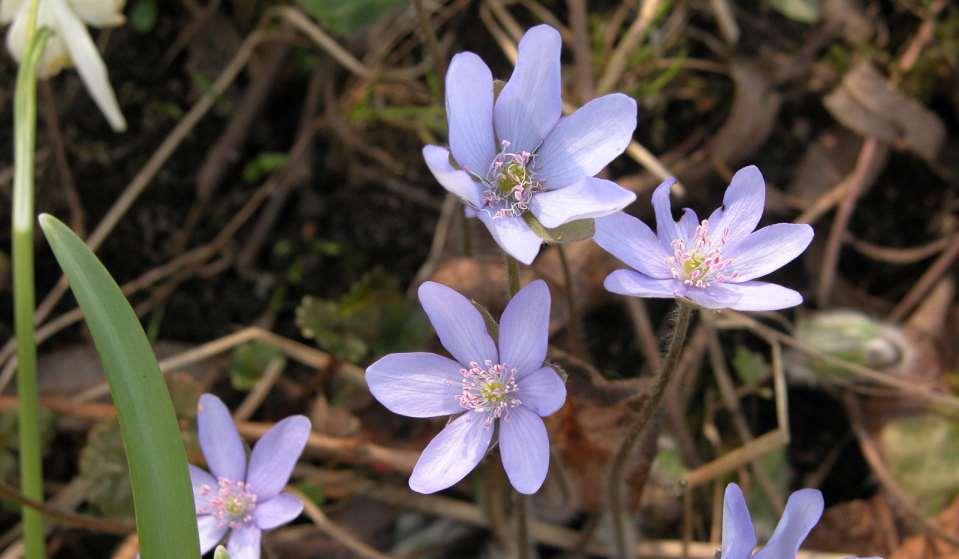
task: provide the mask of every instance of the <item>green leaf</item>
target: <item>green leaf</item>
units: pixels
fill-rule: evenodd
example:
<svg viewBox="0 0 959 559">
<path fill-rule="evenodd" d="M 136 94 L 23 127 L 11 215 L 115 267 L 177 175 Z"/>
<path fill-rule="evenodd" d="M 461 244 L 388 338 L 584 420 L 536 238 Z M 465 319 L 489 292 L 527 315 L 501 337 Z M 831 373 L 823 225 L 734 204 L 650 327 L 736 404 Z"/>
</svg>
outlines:
<svg viewBox="0 0 959 559">
<path fill-rule="evenodd" d="M 229 373 L 232 385 L 236 390 L 245 391 L 251 390 L 260 379 L 271 361 L 278 358 L 282 358 L 282 353 L 274 346 L 259 341 L 255 341 L 238 346 L 234 351 L 229 369 Z"/>
<path fill-rule="evenodd" d="M 41 227 L 66 277 L 82 311 L 103 365 L 117 412 L 127 456 L 134 499 L 141 558 L 146 559 L 176 558 L 199 559 L 199 543 L 191 483 L 188 474 L 186 454 L 171 399 L 154 355 L 141 324 L 113 278 L 89 248 L 65 224 L 44 213 L 39 219 Z"/>
<path fill-rule="evenodd" d="M 748 349 L 742 346 L 737 346 L 732 361 L 733 368 L 740 380 L 747 386 L 753 386 L 757 384 L 759 379 L 769 371 L 769 366 L 762 354 L 756 352 Z"/>
<path fill-rule="evenodd" d="M 816 23 L 820 18 L 821 14 L 819 0 L 769 0 L 771 7 L 790 19 L 803 23 Z"/>
<path fill-rule="evenodd" d="M 350 36 L 364 26 L 374 22 L 394 9 L 407 4 L 407 0 L 299 0 L 300 5 L 327 28 L 343 36 Z"/>
<path fill-rule="evenodd" d="M 288 159 L 288 154 L 280 152 L 263 152 L 256 156 L 250 161 L 246 165 L 243 170 L 242 175 L 245 182 L 250 183 L 254 183 L 258 182 L 285 164 Z"/>
<path fill-rule="evenodd" d="M 541 238 L 548 243 L 560 244 L 591 239 L 595 232 L 595 224 L 593 219 L 576 220 L 565 224 L 556 228 L 547 228 L 540 223 L 530 212 L 526 212 L 523 217 L 526 222 L 534 232 Z"/>
<path fill-rule="evenodd" d="M 155 0 L 138 0 L 133 6 L 130 12 L 130 24 L 138 33 L 148 33 L 154 29 L 158 15 L 158 8 Z"/>
<path fill-rule="evenodd" d="M 915 498 L 915 502 L 919 503 L 926 514 L 935 515 L 951 502 L 959 493 L 959 419 L 928 413 L 922 415 L 898 419 L 885 425 L 880 433 L 879 440 L 893 477 L 902 488 Z"/>
<path fill-rule="evenodd" d="M 422 345 L 430 337 L 430 330 L 424 316 L 400 289 L 397 280 L 381 270 L 375 270 L 359 280 L 348 293 L 336 301 L 306 296 L 296 310 L 296 321 L 304 337 L 316 340 L 318 346 L 344 360 L 358 363 L 371 354 L 375 356 L 405 350 Z"/>
</svg>

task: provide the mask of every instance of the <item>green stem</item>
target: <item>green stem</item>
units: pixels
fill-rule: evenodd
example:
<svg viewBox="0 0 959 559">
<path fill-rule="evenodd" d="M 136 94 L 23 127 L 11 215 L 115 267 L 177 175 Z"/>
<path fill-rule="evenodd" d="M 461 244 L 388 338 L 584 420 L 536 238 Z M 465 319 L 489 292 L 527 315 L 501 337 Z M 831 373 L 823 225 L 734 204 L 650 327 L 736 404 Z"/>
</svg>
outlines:
<svg viewBox="0 0 959 559">
<path fill-rule="evenodd" d="M 34 215 L 34 162 L 37 114 L 36 93 L 36 67 L 50 33 L 48 29 L 40 29 L 28 43 L 18 72 L 14 105 L 15 164 L 12 227 L 12 238 L 15 327 L 18 365 L 17 384 L 19 402 L 19 447 L 21 490 L 25 497 L 38 501 L 43 501 L 42 452 L 40 442 L 37 373 L 37 358 L 34 325 L 35 304 L 33 227 Z M 42 515 L 37 510 L 24 506 L 22 510 L 26 559 L 41 559 L 45 557 Z"/>
<path fill-rule="evenodd" d="M 658 408 L 667 387 L 679 362 L 695 307 L 681 300 L 677 302 L 678 314 L 670 342 L 660 370 L 653 381 L 652 392 L 644 401 L 635 419 L 628 427 L 626 435 L 620 445 L 611 465 L 608 492 L 617 556 L 623 559 L 632 559 L 632 553 L 629 543 L 630 539 L 627 529 L 627 520 L 622 493 L 622 489 L 625 465 L 636 443 L 643 434 L 654 413 Z"/>
</svg>

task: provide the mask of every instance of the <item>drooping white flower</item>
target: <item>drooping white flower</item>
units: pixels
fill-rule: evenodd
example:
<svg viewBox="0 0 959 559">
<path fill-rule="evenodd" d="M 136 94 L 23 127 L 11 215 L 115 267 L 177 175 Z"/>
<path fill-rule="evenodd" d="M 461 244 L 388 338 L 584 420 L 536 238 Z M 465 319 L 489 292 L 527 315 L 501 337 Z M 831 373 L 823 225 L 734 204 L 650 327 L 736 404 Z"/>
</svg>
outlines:
<svg viewBox="0 0 959 559">
<path fill-rule="evenodd" d="M 50 78 L 71 65 L 76 67 L 91 96 L 114 130 L 121 131 L 126 130 L 126 123 L 109 80 L 107 69 L 87 29 L 87 24 L 97 27 L 112 27 L 121 25 L 126 21 L 121 11 L 126 0 L 39 0 L 36 27 L 50 27 L 55 33 L 48 41 L 38 66 L 38 77 Z M 19 62 L 26 47 L 27 20 L 30 7 L 30 0 L 0 0 L 0 24 L 10 24 L 6 41 L 9 52 Z"/>
</svg>

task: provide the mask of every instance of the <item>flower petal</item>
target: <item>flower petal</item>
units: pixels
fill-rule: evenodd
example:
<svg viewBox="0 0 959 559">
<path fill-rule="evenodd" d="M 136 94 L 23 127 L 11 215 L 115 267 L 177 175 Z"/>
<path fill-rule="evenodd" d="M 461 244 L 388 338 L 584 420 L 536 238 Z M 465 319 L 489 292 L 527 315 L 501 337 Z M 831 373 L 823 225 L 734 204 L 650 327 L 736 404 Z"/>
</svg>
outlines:
<svg viewBox="0 0 959 559">
<path fill-rule="evenodd" d="M 373 396 L 390 411 L 410 417 L 433 417 L 449 415 L 464 411 L 456 397 L 462 393 L 462 365 L 448 358 L 430 353 L 418 352 L 416 353 L 397 353 L 386 355 L 368 367 L 366 371 L 366 381 Z"/>
<path fill-rule="evenodd" d="M 293 520 L 300 515 L 304 507 L 302 501 L 293 494 L 282 492 L 262 503 L 258 503 L 253 513 L 253 519 L 257 527 L 263 530 L 269 530 L 285 524 Z"/>
<path fill-rule="evenodd" d="M 480 313 L 467 298 L 449 287 L 435 282 L 426 281 L 418 289 L 419 299 L 442 344 L 458 362 L 465 366 L 474 361 L 482 364 L 486 359 L 495 363 L 499 360 L 495 343 L 488 332 L 485 320 Z"/>
<path fill-rule="evenodd" d="M 219 398 L 211 394 L 204 394 L 200 397 L 198 405 L 197 426 L 199 444 L 211 472 L 216 478 L 226 478 L 233 481 L 243 481 L 246 477 L 246 455 L 245 448 L 228 409 Z"/>
<path fill-rule="evenodd" d="M 575 220 L 602 217 L 621 210 L 634 201 L 636 197 L 634 193 L 621 187 L 612 181 L 591 177 L 584 177 L 575 183 L 557 190 L 552 190 L 539 193 L 532 198 L 530 209 L 537 218 L 545 227 L 554 228 Z"/>
<path fill-rule="evenodd" d="M 198 516 L 197 522 L 201 555 L 206 553 L 211 550 L 222 540 L 228 529 L 228 526 L 220 526 L 220 521 L 211 515 Z"/>
<path fill-rule="evenodd" d="M 453 486 L 465 477 L 481 461 L 489 446 L 494 426 L 486 423 L 487 413 L 466 412 L 451 422 L 427 445 L 417 462 L 409 480 L 409 487 L 414 491 L 426 494 L 433 493 Z"/>
<path fill-rule="evenodd" d="M 250 491 L 256 494 L 259 500 L 266 500 L 278 494 L 287 483 L 294 467 L 304 448 L 311 432 L 311 423 L 305 416 L 295 415 L 284 419 L 276 424 L 261 437 L 254 446 L 251 454 L 248 474 L 246 480 Z"/>
<path fill-rule="evenodd" d="M 70 0 L 70 6 L 84 22 L 90 25 L 98 27 L 113 27 L 121 25 L 125 22 L 125 18 L 122 12 L 125 0 Z"/>
<path fill-rule="evenodd" d="M 749 281 L 737 284 L 727 283 L 713 285 L 705 289 L 691 288 L 687 290 L 686 297 L 705 308 L 718 309 L 725 308 L 744 311 L 762 311 L 777 310 L 796 306 L 802 303 L 803 299 L 802 295 L 795 291 L 776 284 L 756 281 Z"/>
<path fill-rule="evenodd" d="M 536 176 L 550 189 L 561 188 L 575 183 L 586 177 L 593 177 L 626 149 L 636 128 L 637 116 L 636 102 L 631 98 L 619 92 L 594 99 L 581 107 L 571 115 L 561 119 L 545 139 L 537 153 L 535 170 Z"/>
<path fill-rule="evenodd" d="M 214 477 L 205 471 L 191 464 L 188 464 L 189 473 L 194 496 L 195 508 L 197 515 L 210 514 L 209 503 L 210 499 L 217 494 L 218 483 Z"/>
<path fill-rule="evenodd" d="M 726 250 L 724 256 L 733 260 L 730 270 L 738 275 L 729 281 L 738 283 L 763 276 L 781 267 L 798 256 L 808 247 L 813 237 L 813 230 L 809 225 L 803 224 L 781 223 L 761 228 Z"/>
<path fill-rule="evenodd" d="M 476 54 L 469 52 L 462 52 L 453 57 L 446 75 L 446 108 L 449 127 L 449 140 L 451 150 L 458 164 L 463 168 L 480 176 L 485 176 L 496 153 L 496 144 L 494 135 L 492 115 L 493 107 L 493 79 L 489 68 Z"/>
<path fill-rule="evenodd" d="M 517 382 L 519 388 L 517 396 L 525 407 L 544 417 L 552 414 L 562 407 L 566 398 L 566 386 L 558 374 L 550 367 L 544 367 L 528 373 L 518 375 Z"/>
<path fill-rule="evenodd" d="M 821 491 L 814 489 L 802 489 L 791 494 L 788 500 L 782 517 L 768 543 L 755 555 L 755 559 L 780 559 L 788 557 L 795 557 L 802 543 L 809 533 L 819 520 L 824 510 L 824 501 Z"/>
<path fill-rule="evenodd" d="M 755 531 L 751 519 L 743 494 L 739 486 L 734 483 L 729 483 L 725 489 L 722 534 L 722 547 L 721 555 L 723 559 L 748 559 L 756 545 Z"/>
<path fill-rule="evenodd" d="M 522 217 L 506 217 L 492 218 L 487 211 L 479 211 L 476 216 L 484 223 L 499 247 L 523 264 L 530 265 L 537 255 L 543 241 L 529 226 Z"/>
<path fill-rule="evenodd" d="M 560 57 L 562 41 L 558 32 L 547 25 L 539 25 L 528 30 L 519 43 L 517 62 L 512 74 L 495 102 L 493 115 L 496 133 L 499 140 L 510 142 L 505 148 L 510 152 L 535 151 L 554 127 L 562 114 Z"/>
<path fill-rule="evenodd" d="M 252 524 L 232 528 L 229 538 L 227 548 L 230 559 L 259 559 L 261 554 L 261 530 Z"/>
<path fill-rule="evenodd" d="M 543 280 L 532 281 L 518 292 L 508 303 L 500 319 L 499 336 L 500 362 L 517 369 L 520 375 L 533 371 L 541 367 L 546 357 L 549 333 L 550 299 L 550 291 Z"/>
<path fill-rule="evenodd" d="M 50 4 L 55 21 L 58 34 L 62 38 L 83 82 L 91 96 L 114 130 L 119 132 L 126 130 L 126 124 L 113 90 L 110 84 L 106 66 L 99 53 L 85 25 L 67 4 L 65 0 L 44 0 Z"/>
<path fill-rule="evenodd" d="M 608 291 L 619 294 L 637 297 L 654 298 L 674 298 L 682 295 L 684 285 L 673 279 L 661 279 L 653 278 L 631 270 L 620 269 L 611 273 L 604 279 L 604 286 Z"/>
<path fill-rule="evenodd" d="M 665 250 L 653 231 L 643 221 L 623 212 L 618 212 L 595 220 L 595 233 L 593 239 L 599 246 L 632 268 L 648 276 L 658 278 L 668 278 L 672 276 L 666 260 L 672 255 Z"/>
<path fill-rule="evenodd" d="M 542 420 L 537 414 L 523 406 L 510 409 L 508 419 L 501 420 L 499 424 L 499 440 L 502 463 L 512 486 L 519 492 L 525 494 L 535 493 L 542 485 L 548 472 L 549 462 L 549 442 L 546 427 Z"/>
<path fill-rule="evenodd" d="M 440 184 L 447 190 L 469 204 L 478 207 L 480 203 L 480 187 L 470 176 L 466 171 L 454 169 L 449 160 L 449 151 L 439 146 L 426 145 L 422 151 L 427 166 Z"/>
<path fill-rule="evenodd" d="M 755 229 L 762 215 L 765 198 L 765 184 L 762 174 L 756 166 L 752 165 L 743 168 L 735 173 L 724 195 L 722 207 L 714 211 L 709 219 L 711 240 L 716 243 L 723 235 L 727 236 L 729 243 L 735 243 L 744 238 Z"/>
<path fill-rule="evenodd" d="M 672 255 L 672 241 L 678 238 L 685 238 L 677 223 L 673 218 L 670 200 L 670 190 L 672 185 L 676 182 L 675 178 L 669 178 L 661 183 L 654 191 L 652 198 L 652 203 L 654 210 L 657 229 L 657 235 L 664 250 Z"/>
</svg>

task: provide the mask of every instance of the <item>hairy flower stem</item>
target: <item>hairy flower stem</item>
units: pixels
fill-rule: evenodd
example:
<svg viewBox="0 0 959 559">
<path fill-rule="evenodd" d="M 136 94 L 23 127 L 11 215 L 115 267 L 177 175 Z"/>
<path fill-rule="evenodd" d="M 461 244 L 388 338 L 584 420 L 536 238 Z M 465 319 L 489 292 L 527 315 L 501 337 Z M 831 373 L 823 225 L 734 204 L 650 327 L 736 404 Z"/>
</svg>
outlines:
<svg viewBox="0 0 959 559">
<path fill-rule="evenodd" d="M 622 492 L 625 465 L 636 443 L 641 437 L 654 413 L 658 408 L 667 387 L 679 362 L 695 307 L 689 303 L 679 300 L 677 304 L 678 313 L 670 342 L 661 367 L 653 381 L 652 392 L 644 401 L 635 419 L 628 427 L 627 433 L 619 447 L 611 465 L 609 478 L 608 494 L 617 555 L 620 559 L 632 559 L 633 555 L 629 544 L 630 538 L 627 529 L 627 521 Z"/>
<path fill-rule="evenodd" d="M 569 336 L 573 350 L 573 354 L 581 358 L 586 358 L 586 345 L 585 340 L 582 334 L 580 317 L 575 298 L 575 289 L 573 277 L 565 249 L 560 243 L 557 247 L 564 279 L 566 302 L 569 315 L 568 320 L 568 330 Z"/>
<path fill-rule="evenodd" d="M 526 496 L 518 493 L 514 489 L 514 516 L 516 517 L 517 557 L 520 559 L 529 559 L 529 551 L 528 524 L 526 501 Z M 507 292 L 510 299 L 516 295 L 520 289 L 519 266 L 518 261 L 513 258 L 509 255 L 504 253 L 507 269 Z"/>
<path fill-rule="evenodd" d="M 38 502 L 43 500 L 42 454 L 40 445 L 37 370 L 37 356 L 34 319 L 35 305 L 34 264 L 34 163 L 37 113 L 36 92 L 36 68 L 51 32 L 44 28 L 30 38 L 18 72 L 14 106 L 15 164 L 12 226 L 12 239 L 15 327 L 18 365 L 17 384 L 19 403 L 19 450 L 22 494 Z M 23 506 L 22 511 L 26 559 L 39 559 L 45 556 L 42 516 L 39 511 Z"/>
</svg>

